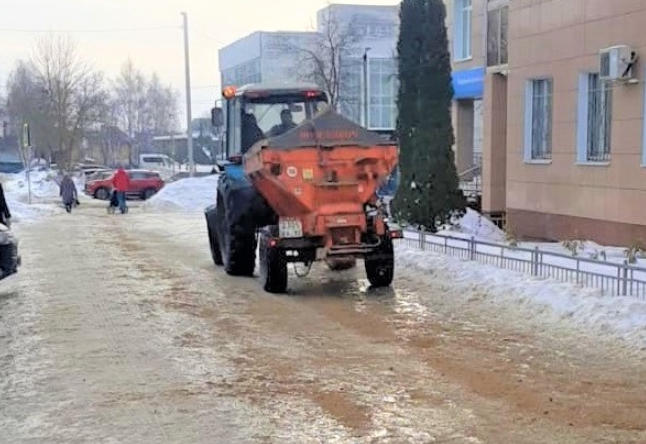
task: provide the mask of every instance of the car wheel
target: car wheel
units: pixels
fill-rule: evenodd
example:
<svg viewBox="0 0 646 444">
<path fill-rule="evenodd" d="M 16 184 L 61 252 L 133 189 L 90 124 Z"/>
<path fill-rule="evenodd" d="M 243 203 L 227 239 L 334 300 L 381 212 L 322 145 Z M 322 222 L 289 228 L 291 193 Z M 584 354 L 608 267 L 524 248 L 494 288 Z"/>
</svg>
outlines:
<svg viewBox="0 0 646 444">
<path fill-rule="evenodd" d="M 143 199 L 146 200 L 150 199 L 150 198 L 156 194 L 156 190 L 151 188 L 147 189 L 146 189 L 143 194 Z"/>
<path fill-rule="evenodd" d="M 97 189 L 94 194 L 94 198 L 101 200 L 106 200 L 109 198 L 110 194 L 108 189 L 103 187 L 98 189 Z"/>
</svg>

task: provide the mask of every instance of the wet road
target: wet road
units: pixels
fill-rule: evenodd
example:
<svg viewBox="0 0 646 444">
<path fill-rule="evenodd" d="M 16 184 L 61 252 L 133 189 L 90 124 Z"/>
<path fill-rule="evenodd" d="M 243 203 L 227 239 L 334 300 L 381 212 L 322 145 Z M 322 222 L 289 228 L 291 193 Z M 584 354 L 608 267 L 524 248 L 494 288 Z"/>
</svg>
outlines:
<svg viewBox="0 0 646 444">
<path fill-rule="evenodd" d="M 292 295 L 276 296 L 263 293 L 254 279 L 231 278 L 211 264 L 202 215 L 141 213 L 135 206 L 127 216 L 107 216 L 102 208 L 85 204 L 80 211 L 19 229 L 24 263 L 21 275 L 0 287 L 0 443 L 329 443 L 646 443 L 646 377 L 644 352 L 631 353 L 566 326 L 548 324 L 507 307 L 494 306 L 476 287 L 469 295 L 453 293 L 449 276 L 418 276 L 411 270 L 400 270 L 392 290 L 368 291 L 362 268 L 337 274 L 318 266 L 307 279 L 293 280 Z"/>
</svg>

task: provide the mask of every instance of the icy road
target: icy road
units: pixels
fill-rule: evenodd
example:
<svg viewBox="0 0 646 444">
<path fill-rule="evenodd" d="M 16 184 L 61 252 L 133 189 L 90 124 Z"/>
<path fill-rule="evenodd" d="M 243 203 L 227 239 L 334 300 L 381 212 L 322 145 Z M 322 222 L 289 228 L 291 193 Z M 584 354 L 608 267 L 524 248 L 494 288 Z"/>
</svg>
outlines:
<svg viewBox="0 0 646 444">
<path fill-rule="evenodd" d="M 89 203 L 74 214 L 54 216 L 42 223 L 18 227 L 24 261 L 20 275 L 0 285 L 0 443 L 189 443 L 297 443 L 486 443 L 491 444 L 646 443 L 646 364 L 643 351 L 630 352 L 568 327 L 541 328 L 509 309 L 489 304 L 476 288 L 467 296 L 451 294 L 451 283 L 399 269 L 392 291 L 367 291 L 362 267 L 337 275 L 320 266 L 306 279 L 293 281 L 293 295 L 274 296 L 263 293 L 254 279 L 229 278 L 211 263 L 202 215 L 142 213 L 134 204 L 127 216 L 108 216 L 103 208 Z"/>
</svg>

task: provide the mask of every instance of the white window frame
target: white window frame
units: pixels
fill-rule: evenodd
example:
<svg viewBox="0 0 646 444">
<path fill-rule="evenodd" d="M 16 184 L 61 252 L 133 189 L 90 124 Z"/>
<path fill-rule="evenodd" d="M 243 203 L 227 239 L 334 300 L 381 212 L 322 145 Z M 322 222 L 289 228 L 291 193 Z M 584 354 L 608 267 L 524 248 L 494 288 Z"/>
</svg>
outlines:
<svg viewBox="0 0 646 444">
<path fill-rule="evenodd" d="M 579 74 L 578 87 L 577 128 L 577 140 L 576 163 L 583 165 L 609 165 L 612 149 L 613 97 L 611 84 L 598 80 L 600 87 L 598 99 L 604 109 L 604 115 L 595 117 L 590 114 L 591 99 L 590 82 L 593 76 L 599 77 L 597 72 L 583 72 Z M 601 143 L 605 143 L 607 147 L 597 148 L 591 146 L 591 135 L 596 137 L 597 144 L 602 139 Z M 601 134 L 590 134 L 599 130 Z M 601 151 L 598 155 L 590 151 Z M 599 118 L 605 122 L 598 122 Z"/>
<path fill-rule="evenodd" d="M 398 92 L 397 75 L 397 64 L 395 59 L 387 58 L 370 58 L 368 61 L 368 83 L 367 87 L 368 93 L 368 113 L 365 125 L 368 129 L 373 130 L 391 131 L 395 129 L 397 118 L 397 96 Z M 387 97 L 392 94 L 392 104 L 384 104 L 378 103 L 374 106 L 371 100 L 375 97 L 372 82 L 372 76 L 374 64 L 380 64 L 383 62 L 393 63 L 394 71 L 391 75 L 392 79 L 390 94 L 380 88 L 384 85 L 379 85 L 378 97 Z M 372 125 L 373 107 L 378 109 L 380 115 L 384 113 L 389 114 L 391 125 L 387 126 L 377 125 Z"/>
<path fill-rule="evenodd" d="M 473 12 L 472 0 L 454 0 L 454 7 L 453 42 L 453 57 L 454 61 L 464 61 L 472 59 L 472 52 Z"/>
<path fill-rule="evenodd" d="M 552 77 L 540 77 L 527 80 L 525 90 L 524 129 L 524 161 L 528 163 L 551 163 L 553 146 L 553 101 L 554 91 L 553 87 L 554 83 Z M 537 89 L 539 86 L 539 82 L 543 82 L 544 87 L 547 89 L 542 96 L 537 96 Z M 536 112 L 539 107 L 543 109 L 544 114 L 537 117 Z M 537 131 L 543 133 L 543 138 L 542 143 L 538 141 L 538 136 Z M 542 99 L 542 103 L 538 101 Z"/>
</svg>

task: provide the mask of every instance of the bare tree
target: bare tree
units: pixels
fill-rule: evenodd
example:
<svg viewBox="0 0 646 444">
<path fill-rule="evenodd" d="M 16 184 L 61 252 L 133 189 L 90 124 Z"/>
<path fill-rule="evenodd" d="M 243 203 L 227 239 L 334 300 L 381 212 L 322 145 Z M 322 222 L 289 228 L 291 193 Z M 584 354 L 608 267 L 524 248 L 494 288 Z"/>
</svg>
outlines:
<svg viewBox="0 0 646 444">
<path fill-rule="evenodd" d="M 33 70 L 38 86 L 47 98 L 45 102 L 46 114 L 53 129 L 50 146 L 54 148 L 56 160 L 65 166 L 71 165 L 75 152 L 78 148 L 85 132 L 99 121 L 100 110 L 106 99 L 106 95 L 103 85 L 103 74 L 93 69 L 78 57 L 76 44 L 68 37 L 50 35 L 38 41 L 30 64 Z"/>
<path fill-rule="evenodd" d="M 295 72 L 298 79 L 314 82 L 326 91 L 331 104 L 336 107 L 339 100 L 345 68 L 343 61 L 353 56 L 356 52 L 356 45 L 359 40 L 359 36 L 356 32 L 353 21 L 344 24 L 334 13 L 334 8 L 328 8 L 322 15 L 322 23 L 319 23 L 319 29 L 310 44 L 303 44 L 295 43 L 289 38 L 283 39 L 282 46 L 285 51 L 295 53 L 297 58 Z"/>
<path fill-rule="evenodd" d="M 178 127 L 178 93 L 171 87 L 162 85 L 160 80 L 157 74 L 154 72 L 147 84 L 146 93 L 145 125 L 147 130 L 157 135 L 167 134 L 173 132 Z"/>
<path fill-rule="evenodd" d="M 118 106 L 121 124 L 121 128 L 125 131 L 130 139 L 129 159 L 132 163 L 134 159 L 135 138 L 136 133 L 140 133 L 143 125 L 143 116 L 145 104 L 145 79 L 143 75 L 134 65 L 130 58 L 124 64 L 115 82 L 114 89 L 116 101 Z"/>
<path fill-rule="evenodd" d="M 140 150 L 143 143 L 152 135 L 167 134 L 177 128 L 178 104 L 178 93 L 169 86 L 163 86 L 158 76 L 154 72 L 149 81 L 135 66 L 129 58 L 123 65 L 120 73 L 114 83 L 114 97 L 119 117 L 119 126 L 130 138 L 129 144 L 130 150 L 129 156 L 131 163 L 135 157 L 135 150 Z"/>
<path fill-rule="evenodd" d="M 18 61 L 16 66 L 10 74 L 7 83 L 6 117 L 9 125 L 15 134 L 21 135 L 22 127 L 25 123 L 29 123 L 32 144 L 40 150 L 40 155 L 51 154 L 52 140 L 54 136 L 53 129 L 53 121 L 50 113 L 49 98 L 47 91 L 38 81 L 35 71 L 32 65 L 24 61 Z M 30 160 L 27 155 L 23 150 L 23 146 L 19 139 L 20 156 L 26 167 Z"/>
<path fill-rule="evenodd" d="M 119 108 L 122 127 L 130 137 L 134 137 L 135 133 L 139 128 L 140 117 L 143 111 L 142 108 L 145 101 L 145 79 L 143 75 L 134 65 L 130 58 L 124 63 L 116 80 L 114 89 L 117 103 Z"/>
<path fill-rule="evenodd" d="M 118 105 L 115 98 L 111 97 L 102 105 L 99 120 L 98 142 L 103 165 L 113 164 L 116 159 L 116 153 L 124 140 L 120 137 L 121 133 L 118 127 L 119 121 L 119 114 Z"/>
</svg>

